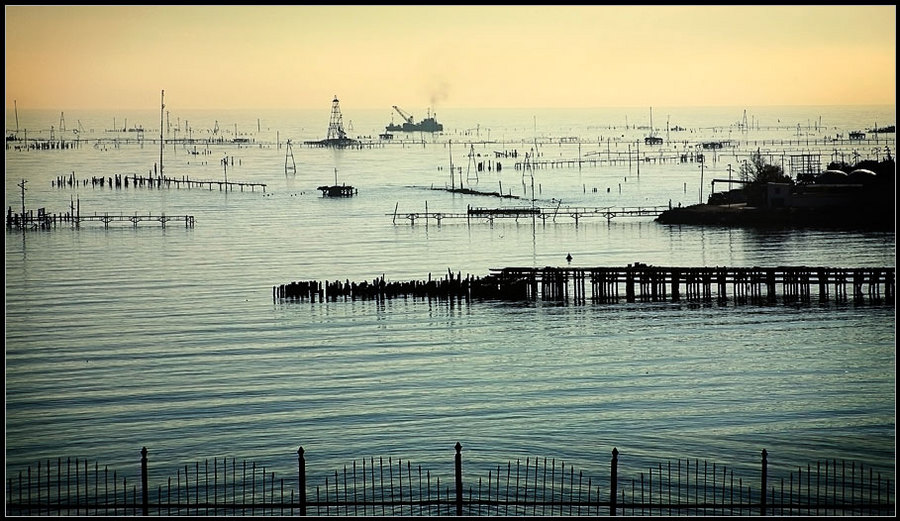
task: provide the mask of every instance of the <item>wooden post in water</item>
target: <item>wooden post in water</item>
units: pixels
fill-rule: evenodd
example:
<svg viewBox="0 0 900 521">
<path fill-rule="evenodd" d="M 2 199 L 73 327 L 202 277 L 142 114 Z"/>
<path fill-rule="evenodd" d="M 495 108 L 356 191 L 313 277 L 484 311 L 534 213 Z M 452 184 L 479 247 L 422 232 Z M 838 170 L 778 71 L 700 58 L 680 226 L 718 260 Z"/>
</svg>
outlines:
<svg viewBox="0 0 900 521">
<path fill-rule="evenodd" d="M 612 452 L 612 457 L 610 467 L 610 516 L 616 516 L 617 494 L 617 473 L 618 451 L 615 447 Z"/>
<path fill-rule="evenodd" d="M 727 278 L 727 269 L 720 267 L 716 267 L 717 291 L 717 300 L 723 304 L 727 299 L 727 286 L 726 282 Z"/>
<path fill-rule="evenodd" d="M 458 442 L 455 446 L 456 453 L 455 458 L 455 478 L 456 500 L 456 516 L 463 516 L 462 503 L 463 505 L 463 494 L 462 471 L 461 444 Z"/>
<path fill-rule="evenodd" d="M 625 271 L 626 277 L 626 301 L 630 303 L 635 302 L 634 283 L 634 273 L 632 268 L 629 264 Z"/>
<path fill-rule="evenodd" d="M 163 176 L 163 159 L 164 137 L 163 133 L 164 131 L 163 123 L 164 109 L 165 106 L 164 101 L 164 90 L 161 90 L 161 100 L 160 123 L 160 153 L 159 172 L 161 179 Z"/>
<path fill-rule="evenodd" d="M 298 487 L 300 516 L 306 516 L 307 511 L 306 490 L 306 478 L 305 465 L 304 450 L 301 445 L 298 450 Z"/>
<path fill-rule="evenodd" d="M 761 483 L 760 494 L 760 516 L 766 516 L 767 512 L 766 498 L 767 480 L 767 452 L 764 448 L 761 454 L 762 454 Z"/>
<path fill-rule="evenodd" d="M 671 272 L 672 298 L 673 302 L 676 302 L 680 300 L 679 285 L 680 271 L 677 269 L 673 269 Z"/>
<path fill-rule="evenodd" d="M 141 473 L 142 495 L 142 515 L 147 516 L 149 515 L 149 500 L 148 477 L 148 457 L 147 459 L 148 450 L 144 446 L 141 451 Z"/>
<path fill-rule="evenodd" d="M 769 267 L 766 271 L 767 297 L 769 302 L 775 302 L 777 297 L 776 298 L 776 293 L 775 270 Z"/>
</svg>

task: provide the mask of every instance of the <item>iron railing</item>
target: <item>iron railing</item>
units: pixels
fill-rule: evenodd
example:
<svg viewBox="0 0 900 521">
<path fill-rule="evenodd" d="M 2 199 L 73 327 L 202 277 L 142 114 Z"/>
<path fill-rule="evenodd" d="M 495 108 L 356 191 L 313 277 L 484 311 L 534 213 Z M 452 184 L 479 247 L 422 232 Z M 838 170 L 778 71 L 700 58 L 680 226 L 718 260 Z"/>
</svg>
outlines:
<svg viewBox="0 0 900 521">
<path fill-rule="evenodd" d="M 789 471 L 776 472 L 768 463 L 768 453 L 763 449 L 758 472 L 748 478 L 721 464 L 689 459 L 662 462 L 636 472 L 620 466 L 618 449 L 612 449 L 608 476 L 594 476 L 556 458 L 526 457 L 494 466 L 463 470 L 461 444 L 456 443 L 454 466 L 436 472 L 393 457 L 356 460 L 331 474 L 308 476 L 303 447 L 297 451 L 297 475 L 281 477 L 254 462 L 214 458 L 179 467 L 167 478 L 151 487 L 147 448 L 142 449 L 138 479 L 85 460 L 56 458 L 7 476 L 6 515 L 160 515 L 215 516 L 223 515 L 448 516 L 717 515 L 858 515 L 895 516 L 893 468 L 889 477 L 855 462 L 824 460 Z"/>
</svg>

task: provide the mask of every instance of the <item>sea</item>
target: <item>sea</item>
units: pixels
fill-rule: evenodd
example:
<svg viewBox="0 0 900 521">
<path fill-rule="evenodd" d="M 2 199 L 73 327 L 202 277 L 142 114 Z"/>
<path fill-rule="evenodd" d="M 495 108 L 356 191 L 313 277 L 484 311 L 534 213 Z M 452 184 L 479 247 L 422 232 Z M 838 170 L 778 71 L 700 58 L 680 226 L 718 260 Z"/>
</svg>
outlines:
<svg viewBox="0 0 900 521">
<path fill-rule="evenodd" d="M 46 460 L 84 459 L 137 477 L 142 447 L 147 447 L 152 482 L 160 482 L 184 466 L 217 458 L 254 461 L 282 477 L 296 476 L 297 450 L 303 448 L 310 478 L 328 477 L 357 459 L 398 459 L 451 475 L 457 442 L 468 469 L 545 456 L 605 475 L 614 448 L 619 452 L 620 474 L 634 475 L 658 462 L 686 459 L 744 468 L 755 479 L 763 449 L 772 468 L 788 471 L 826 460 L 858 462 L 893 481 L 896 457 L 896 310 L 893 302 L 780 303 L 471 301 L 413 298 L 314 302 L 275 300 L 272 287 L 295 281 L 405 281 L 485 275 L 500 267 L 621 267 L 638 262 L 656 266 L 757 266 L 896 267 L 896 231 L 773 228 L 764 229 L 656 224 L 652 216 L 480 220 L 436 219 L 433 214 L 465 214 L 470 207 L 621 208 L 692 205 L 741 176 L 741 166 L 753 151 L 790 171 L 797 156 L 814 157 L 821 171 L 832 161 L 879 160 L 896 153 L 895 133 L 871 133 L 872 128 L 895 124 L 895 106 L 657 107 L 566 109 L 433 109 L 443 133 L 384 133 L 392 110 L 357 109 L 345 101 L 308 110 L 191 110 L 169 95 L 165 110 L 97 111 L 6 110 L 5 197 L 8 214 L 28 210 L 87 215 L 193 216 L 195 225 L 159 221 L 65 224 L 47 230 L 7 228 L 5 236 L 5 465 L 7 478 Z M 109 177 L 159 175 L 169 178 L 246 183 L 242 187 L 109 187 Z M 340 149 L 306 145 L 327 137 L 333 121 L 365 145 Z M 337 184 L 355 187 L 353 197 L 324 197 L 318 187 Z M 8 136 L 67 146 L 35 150 Z M 647 146 L 644 136 L 664 137 L 664 145 Z M 869 130 L 864 140 L 849 140 L 849 132 Z M 703 149 L 705 142 L 725 143 L 722 148 Z M 461 186 L 484 194 L 453 192 Z"/>
</svg>

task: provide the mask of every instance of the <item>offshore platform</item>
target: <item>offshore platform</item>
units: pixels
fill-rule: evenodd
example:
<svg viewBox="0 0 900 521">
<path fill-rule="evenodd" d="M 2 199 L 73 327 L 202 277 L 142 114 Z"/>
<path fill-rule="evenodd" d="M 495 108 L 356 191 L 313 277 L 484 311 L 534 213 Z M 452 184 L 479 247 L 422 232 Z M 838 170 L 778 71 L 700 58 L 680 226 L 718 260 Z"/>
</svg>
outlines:
<svg viewBox="0 0 900 521">
<path fill-rule="evenodd" d="M 335 94 L 332 104 L 331 114 L 326 139 L 315 141 L 309 141 L 303 142 L 307 145 L 316 146 L 341 148 L 358 145 L 358 141 L 348 137 L 347 136 L 343 126 L 341 113 L 337 96 Z"/>
<path fill-rule="evenodd" d="M 403 118 L 403 123 L 398 125 L 392 122 L 385 127 L 388 132 L 393 131 L 414 132 L 418 131 L 427 132 L 439 132 L 443 131 L 443 125 L 437 122 L 434 116 L 429 109 L 427 117 L 418 123 L 415 123 L 413 116 L 400 109 L 397 105 L 393 105 L 393 109 Z"/>
</svg>

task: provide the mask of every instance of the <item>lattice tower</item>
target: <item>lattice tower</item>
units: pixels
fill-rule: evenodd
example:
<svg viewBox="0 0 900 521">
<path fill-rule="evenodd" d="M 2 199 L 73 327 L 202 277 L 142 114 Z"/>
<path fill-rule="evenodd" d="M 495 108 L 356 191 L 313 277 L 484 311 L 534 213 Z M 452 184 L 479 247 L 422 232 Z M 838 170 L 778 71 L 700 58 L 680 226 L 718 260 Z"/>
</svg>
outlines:
<svg viewBox="0 0 900 521">
<path fill-rule="evenodd" d="M 337 96 L 335 96 L 332 103 L 332 110 L 327 135 L 327 139 L 345 139 L 346 137 L 342 122 L 342 117 Z"/>
</svg>

